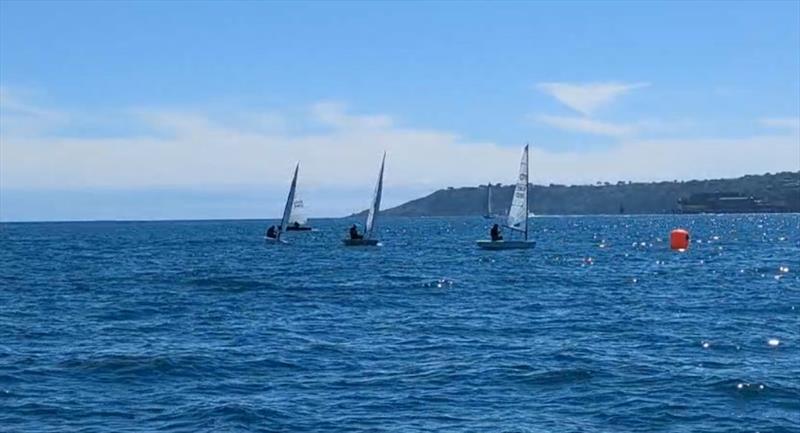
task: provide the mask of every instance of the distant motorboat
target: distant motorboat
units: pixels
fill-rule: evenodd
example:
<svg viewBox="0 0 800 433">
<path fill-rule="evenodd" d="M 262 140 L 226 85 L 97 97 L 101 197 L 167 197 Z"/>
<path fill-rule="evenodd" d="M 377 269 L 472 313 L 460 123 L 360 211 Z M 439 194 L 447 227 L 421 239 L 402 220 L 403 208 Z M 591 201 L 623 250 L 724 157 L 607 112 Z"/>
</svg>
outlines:
<svg viewBox="0 0 800 433">
<path fill-rule="evenodd" d="M 528 145 L 526 145 L 521 159 L 518 180 L 514 193 L 508 215 L 506 228 L 510 229 L 513 233 L 514 231 L 523 233 L 523 240 L 478 240 L 477 244 L 481 249 L 496 250 L 519 249 L 529 249 L 535 247 L 535 241 L 528 241 L 528 182 L 529 176 Z"/>
<path fill-rule="evenodd" d="M 364 235 L 360 238 L 348 238 L 343 240 L 344 246 L 374 246 L 378 245 L 379 241 L 373 238 L 374 229 L 380 208 L 380 204 L 382 195 L 384 169 L 386 153 L 384 152 L 379 171 L 378 177 L 366 221 Z"/>
</svg>

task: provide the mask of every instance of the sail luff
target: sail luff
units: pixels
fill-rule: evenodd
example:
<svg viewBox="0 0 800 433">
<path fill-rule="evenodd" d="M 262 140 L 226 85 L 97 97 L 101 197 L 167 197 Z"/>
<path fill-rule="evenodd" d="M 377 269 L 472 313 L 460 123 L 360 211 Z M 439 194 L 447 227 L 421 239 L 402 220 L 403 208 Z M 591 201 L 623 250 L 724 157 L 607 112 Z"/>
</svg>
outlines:
<svg viewBox="0 0 800 433">
<path fill-rule="evenodd" d="M 525 225 L 524 240 L 527 241 L 528 239 L 528 225 L 529 205 L 528 201 L 529 183 L 529 153 L 528 148 L 529 146 L 526 142 L 525 151 L 524 149 L 525 161 L 525 215 L 524 213 L 525 221 Z"/>
<path fill-rule="evenodd" d="M 527 206 L 528 162 L 528 146 L 526 145 L 521 159 L 518 180 L 515 189 L 508 215 L 507 226 L 517 231 L 521 231 L 527 233 Z"/>
<path fill-rule="evenodd" d="M 384 168 L 386 152 L 384 152 L 372 201 L 367 218 L 365 228 L 365 236 L 367 239 L 371 238 L 378 212 L 379 212 L 382 193 L 382 188 Z"/>
<path fill-rule="evenodd" d="M 289 192 L 284 210 L 283 217 L 282 217 L 280 229 L 278 233 L 278 237 L 280 237 L 280 234 L 286 231 L 286 230 L 293 206 L 299 168 L 299 163 L 297 163 L 294 173 Z"/>
</svg>

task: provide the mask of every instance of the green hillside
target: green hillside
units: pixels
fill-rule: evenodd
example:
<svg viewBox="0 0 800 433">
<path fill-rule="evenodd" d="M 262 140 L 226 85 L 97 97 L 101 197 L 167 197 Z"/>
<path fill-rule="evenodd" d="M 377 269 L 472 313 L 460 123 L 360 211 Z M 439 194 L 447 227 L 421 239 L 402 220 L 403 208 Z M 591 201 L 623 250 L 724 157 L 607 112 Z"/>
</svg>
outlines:
<svg viewBox="0 0 800 433">
<path fill-rule="evenodd" d="M 744 211 L 800 212 L 800 172 L 783 172 L 778 174 L 749 175 L 733 179 L 700 180 L 644 183 L 635 182 L 601 183 L 594 185 L 531 185 L 529 197 L 529 209 L 536 214 L 632 214 L 675 213 L 680 211 L 679 199 L 689 199 L 693 194 L 712 193 L 735 194 L 753 197 L 763 203 L 763 207 L 748 209 Z M 486 213 L 487 185 L 474 187 L 447 188 L 387 210 L 382 214 L 397 216 L 457 216 L 482 215 Z M 514 186 L 493 185 L 493 209 L 504 212 L 509 206 Z"/>
</svg>

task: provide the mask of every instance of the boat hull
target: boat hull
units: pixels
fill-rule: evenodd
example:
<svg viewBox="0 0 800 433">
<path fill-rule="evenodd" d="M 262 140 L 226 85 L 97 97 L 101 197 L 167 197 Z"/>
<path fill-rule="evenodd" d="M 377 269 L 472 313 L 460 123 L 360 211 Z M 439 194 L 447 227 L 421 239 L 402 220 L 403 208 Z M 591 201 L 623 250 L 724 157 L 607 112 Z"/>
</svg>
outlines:
<svg viewBox="0 0 800 433">
<path fill-rule="evenodd" d="M 377 246 L 379 242 L 377 239 L 344 239 L 343 242 L 345 246 Z"/>
<path fill-rule="evenodd" d="M 265 241 L 269 244 L 289 244 L 285 240 L 264 236 Z"/>
<path fill-rule="evenodd" d="M 523 249 L 530 249 L 535 247 L 536 241 L 528 241 L 502 240 L 498 241 L 484 240 L 478 240 L 477 244 L 481 249 L 492 250 L 500 250 Z"/>
<path fill-rule="evenodd" d="M 286 231 L 311 231 L 312 229 L 312 227 L 308 226 L 299 226 L 301 227 L 288 226 L 286 229 Z"/>
</svg>

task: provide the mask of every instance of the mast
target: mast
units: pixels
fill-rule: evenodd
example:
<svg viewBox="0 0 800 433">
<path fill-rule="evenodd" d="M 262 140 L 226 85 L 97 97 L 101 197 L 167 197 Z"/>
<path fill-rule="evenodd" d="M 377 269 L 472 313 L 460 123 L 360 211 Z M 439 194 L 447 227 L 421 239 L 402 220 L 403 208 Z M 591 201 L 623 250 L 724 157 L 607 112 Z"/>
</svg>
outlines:
<svg viewBox="0 0 800 433">
<path fill-rule="evenodd" d="M 524 241 L 528 241 L 528 227 L 529 205 L 529 195 L 528 197 L 530 179 L 529 178 L 529 156 L 528 143 L 526 143 L 525 152 L 526 164 L 525 162 L 526 167 L 525 198 L 525 212 L 524 216 L 525 220 Z"/>
</svg>

